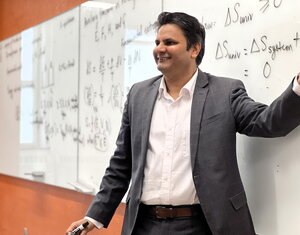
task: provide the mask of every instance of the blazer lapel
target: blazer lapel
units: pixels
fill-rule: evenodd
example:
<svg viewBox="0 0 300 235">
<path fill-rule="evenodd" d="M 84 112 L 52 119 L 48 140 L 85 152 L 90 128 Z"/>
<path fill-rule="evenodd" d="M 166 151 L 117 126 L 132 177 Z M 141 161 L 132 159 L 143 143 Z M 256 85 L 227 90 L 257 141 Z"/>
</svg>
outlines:
<svg viewBox="0 0 300 235">
<path fill-rule="evenodd" d="M 199 70 L 197 79 L 194 92 L 191 111 L 191 116 L 190 137 L 190 150 L 191 156 L 192 170 L 194 167 L 195 161 L 197 153 L 199 140 L 200 127 L 203 111 L 204 106 L 206 99 L 208 91 L 208 81 L 206 75 L 200 70 Z"/>
<path fill-rule="evenodd" d="M 152 116 L 152 115 L 155 103 L 158 93 L 159 86 L 160 84 L 161 78 L 156 80 L 155 81 L 149 88 L 145 93 L 143 97 L 144 102 L 144 106 L 142 111 L 143 119 L 143 123 L 141 123 L 142 127 L 142 136 L 141 145 L 143 161 L 142 163 L 144 166 L 146 157 L 148 147 L 149 135 Z"/>
</svg>

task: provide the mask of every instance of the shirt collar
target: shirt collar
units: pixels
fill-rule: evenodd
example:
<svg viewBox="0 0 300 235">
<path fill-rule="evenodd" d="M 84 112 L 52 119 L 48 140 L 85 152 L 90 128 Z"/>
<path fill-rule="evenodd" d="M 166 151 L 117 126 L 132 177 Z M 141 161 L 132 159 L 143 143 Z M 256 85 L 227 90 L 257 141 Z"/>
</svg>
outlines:
<svg viewBox="0 0 300 235">
<path fill-rule="evenodd" d="M 198 68 L 191 78 L 185 85 L 185 86 L 181 88 L 180 92 L 180 96 L 187 94 L 191 97 L 192 97 L 194 92 L 197 76 L 198 78 Z M 163 95 L 166 98 L 167 90 L 165 82 L 165 77 L 163 76 L 160 83 L 159 90 L 158 99 L 161 99 Z"/>
</svg>

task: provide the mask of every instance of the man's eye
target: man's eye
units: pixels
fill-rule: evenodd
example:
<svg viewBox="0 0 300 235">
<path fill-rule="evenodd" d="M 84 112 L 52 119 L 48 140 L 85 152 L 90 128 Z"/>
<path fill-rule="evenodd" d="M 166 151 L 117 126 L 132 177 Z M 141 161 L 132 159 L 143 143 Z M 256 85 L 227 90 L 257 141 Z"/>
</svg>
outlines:
<svg viewBox="0 0 300 235">
<path fill-rule="evenodd" d="M 155 45 L 157 46 L 161 43 L 159 41 L 155 41 Z"/>
<path fill-rule="evenodd" d="M 168 45 L 175 45 L 177 43 L 173 41 L 166 41 L 165 44 Z"/>
</svg>

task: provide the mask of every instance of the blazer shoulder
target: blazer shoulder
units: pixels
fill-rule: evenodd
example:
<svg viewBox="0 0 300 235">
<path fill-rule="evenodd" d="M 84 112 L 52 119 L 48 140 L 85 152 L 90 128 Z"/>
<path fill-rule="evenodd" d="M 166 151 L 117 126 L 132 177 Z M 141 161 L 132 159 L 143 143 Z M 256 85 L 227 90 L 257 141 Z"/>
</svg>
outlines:
<svg viewBox="0 0 300 235">
<path fill-rule="evenodd" d="M 156 95 L 159 87 L 162 76 L 163 75 L 159 75 L 136 83 L 132 85 L 130 89 L 127 94 L 127 103 L 131 103 L 134 101 L 138 101 L 138 102 L 142 100 L 148 99 Z"/>
<path fill-rule="evenodd" d="M 209 73 L 204 73 L 205 77 L 206 76 L 209 83 L 216 83 L 224 85 L 225 84 L 243 84 L 243 82 L 241 80 L 234 78 L 213 75 Z"/>
<path fill-rule="evenodd" d="M 162 77 L 162 75 L 157 76 L 153 77 L 152 78 L 141 81 L 134 84 L 132 86 L 130 89 L 129 93 L 127 93 L 131 96 L 144 94 L 149 92 L 146 92 L 150 90 L 153 88 L 158 89 L 159 85 L 160 85 L 160 81 Z"/>
<path fill-rule="evenodd" d="M 225 90 L 231 91 L 237 89 L 245 89 L 245 87 L 242 81 L 238 79 L 227 77 L 213 75 L 208 73 L 204 73 L 204 75 L 206 78 L 208 82 L 210 89 Z"/>
<path fill-rule="evenodd" d="M 154 85 L 158 82 L 160 82 L 160 78 L 161 79 L 163 75 L 159 75 L 154 77 L 138 82 L 134 84 L 133 85 L 132 87 L 138 88 L 147 87 L 153 85 Z"/>
</svg>

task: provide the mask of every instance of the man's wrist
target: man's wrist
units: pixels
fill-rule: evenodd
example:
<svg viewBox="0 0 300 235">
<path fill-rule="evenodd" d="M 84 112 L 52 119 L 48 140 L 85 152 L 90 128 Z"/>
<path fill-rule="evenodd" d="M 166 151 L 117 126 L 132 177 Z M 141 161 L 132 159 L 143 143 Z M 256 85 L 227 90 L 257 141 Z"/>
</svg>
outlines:
<svg viewBox="0 0 300 235">
<path fill-rule="evenodd" d="M 101 222 L 97 221 L 94 219 L 90 217 L 86 216 L 83 218 L 86 219 L 90 222 L 95 225 L 97 229 L 101 229 L 103 226 L 103 224 Z"/>
</svg>

